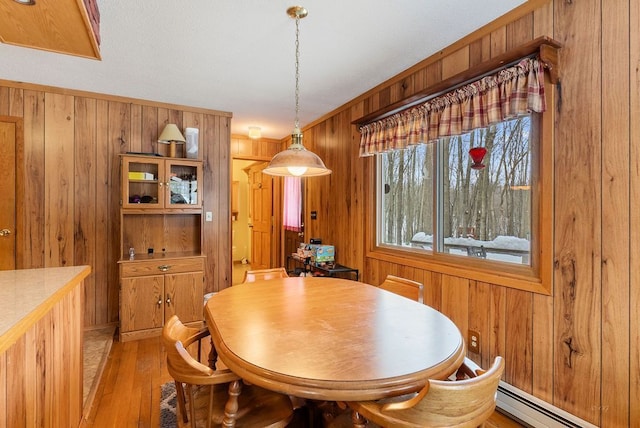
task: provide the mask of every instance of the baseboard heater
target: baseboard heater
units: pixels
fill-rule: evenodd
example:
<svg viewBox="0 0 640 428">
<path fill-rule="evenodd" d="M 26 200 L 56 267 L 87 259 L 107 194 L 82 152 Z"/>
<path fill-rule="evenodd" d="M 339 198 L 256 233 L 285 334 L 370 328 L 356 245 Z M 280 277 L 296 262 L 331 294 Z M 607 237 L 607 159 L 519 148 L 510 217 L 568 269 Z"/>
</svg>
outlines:
<svg viewBox="0 0 640 428">
<path fill-rule="evenodd" d="M 521 390 L 501 381 L 498 388 L 497 399 L 497 407 L 499 411 L 505 412 L 527 425 L 535 428 L 544 427 L 554 428 L 559 427 L 584 428 L 597 428 L 597 427 L 567 412 L 537 398 Z"/>
</svg>

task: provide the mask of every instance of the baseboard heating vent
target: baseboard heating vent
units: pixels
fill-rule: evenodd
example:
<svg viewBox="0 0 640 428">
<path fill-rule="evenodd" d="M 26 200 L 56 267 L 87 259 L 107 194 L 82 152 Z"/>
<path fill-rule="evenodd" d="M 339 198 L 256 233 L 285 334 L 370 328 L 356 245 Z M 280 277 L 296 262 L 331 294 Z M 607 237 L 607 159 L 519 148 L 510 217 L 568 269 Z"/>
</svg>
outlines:
<svg viewBox="0 0 640 428">
<path fill-rule="evenodd" d="M 499 410 L 502 410 L 534 428 L 541 428 L 546 427 L 553 428 L 560 427 L 583 428 L 597 428 L 597 427 L 567 412 L 541 400 L 521 390 L 501 381 L 498 388 L 497 399 L 497 406 Z"/>
</svg>

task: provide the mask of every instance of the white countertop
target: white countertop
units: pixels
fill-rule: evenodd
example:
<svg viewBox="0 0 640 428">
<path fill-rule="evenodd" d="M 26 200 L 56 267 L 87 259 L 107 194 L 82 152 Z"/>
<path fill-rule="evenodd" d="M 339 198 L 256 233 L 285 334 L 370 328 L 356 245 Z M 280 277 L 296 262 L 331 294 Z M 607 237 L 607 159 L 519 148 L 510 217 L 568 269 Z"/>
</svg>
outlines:
<svg viewBox="0 0 640 428">
<path fill-rule="evenodd" d="M 0 271 L 0 352 L 2 352 L 9 346 L 32 325 L 37 321 L 58 301 L 63 297 L 76 285 L 89 275 L 91 271 L 90 266 L 75 266 L 71 267 L 65 267 Z"/>
</svg>

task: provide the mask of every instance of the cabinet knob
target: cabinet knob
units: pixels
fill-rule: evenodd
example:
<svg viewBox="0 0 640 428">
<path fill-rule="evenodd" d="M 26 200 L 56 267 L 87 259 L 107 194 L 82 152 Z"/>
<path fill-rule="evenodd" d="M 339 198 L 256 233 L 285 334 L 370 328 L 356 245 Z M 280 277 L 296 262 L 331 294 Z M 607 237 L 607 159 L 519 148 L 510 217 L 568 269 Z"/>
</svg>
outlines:
<svg viewBox="0 0 640 428">
<path fill-rule="evenodd" d="M 161 265 L 157 267 L 159 268 L 158 269 L 163 272 L 167 272 L 171 267 L 171 265 Z"/>
<path fill-rule="evenodd" d="M 171 298 L 169 294 L 167 294 L 166 303 L 168 305 L 172 304 L 171 303 Z"/>
<path fill-rule="evenodd" d="M 0 231 L 0 237 L 10 236 L 11 234 L 11 230 L 6 228 L 1 230 Z"/>
<path fill-rule="evenodd" d="M 157 302 L 157 305 L 160 306 L 162 305 L 162 300 L 160 297 Z"/>
</svg>

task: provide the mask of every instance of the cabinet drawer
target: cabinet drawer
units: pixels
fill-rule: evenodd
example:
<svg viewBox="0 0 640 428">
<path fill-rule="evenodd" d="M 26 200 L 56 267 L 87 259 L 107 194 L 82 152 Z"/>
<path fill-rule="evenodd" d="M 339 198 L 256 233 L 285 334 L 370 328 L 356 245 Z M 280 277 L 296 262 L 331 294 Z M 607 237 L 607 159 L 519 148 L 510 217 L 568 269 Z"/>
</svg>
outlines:
<svg viewBox="0 0 640 428">
<path fill-rule="evenodd" d="M 169 259 L 155 260 L 150 260 L 126 262 L 122 263 L 120 267 L 121 271 L 121 277 L 128 277 L 143 276 L 159 274 L 165 274 L 189 272 L 200 271 L 204 271 L 204 259 L 200 257 L 192 258 Z"/>
</svg>

